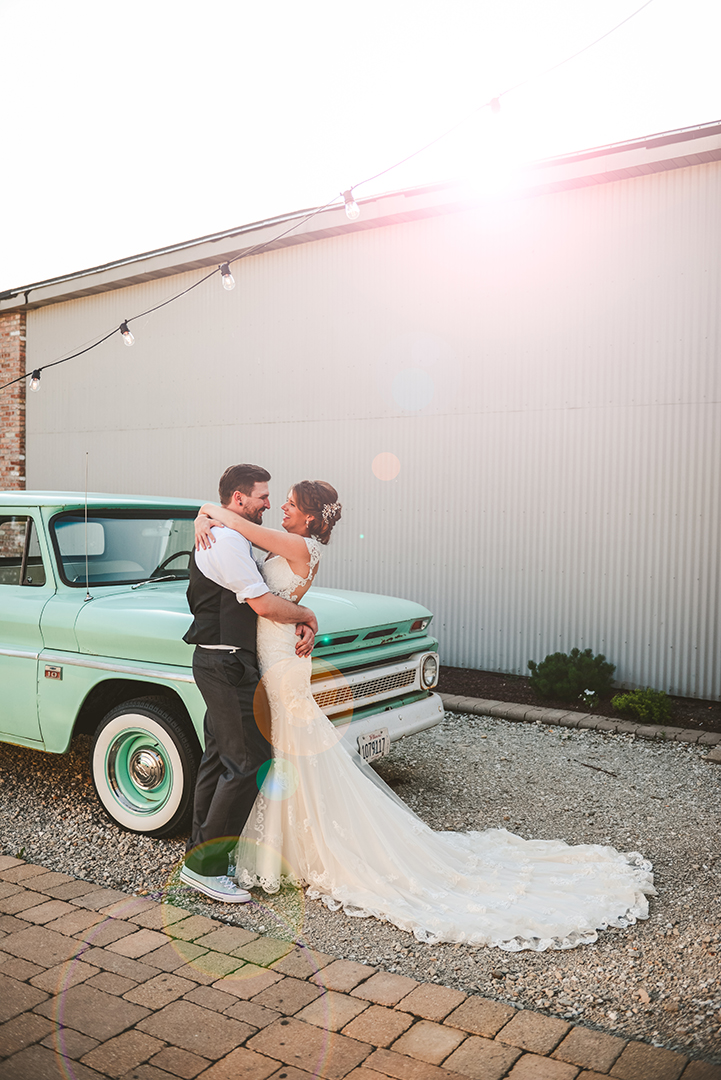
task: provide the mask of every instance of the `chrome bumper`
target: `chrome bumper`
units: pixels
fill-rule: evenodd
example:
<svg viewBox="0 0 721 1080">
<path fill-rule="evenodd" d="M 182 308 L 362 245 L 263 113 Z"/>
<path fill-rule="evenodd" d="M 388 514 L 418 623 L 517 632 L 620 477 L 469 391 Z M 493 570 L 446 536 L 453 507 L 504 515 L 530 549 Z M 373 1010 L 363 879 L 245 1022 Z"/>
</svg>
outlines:
<svg viewBox="0 0 721 1080">
<path fill-rule="evenodd" d="M 343 731 L 342 739 L 357 749 L 357 736 L 370 733 L 384 727 L 388 727 L 391 742 L 395 742 L 410 735 L 431 728 L 440 722 L 444 716 L 444 706 L 438 694 L 432 693 L 428 697 L 404 706 L 379 712 L 359 720 L 347 721 L 339 720 L 335 722 L 336 729 Z"/>
</svg>

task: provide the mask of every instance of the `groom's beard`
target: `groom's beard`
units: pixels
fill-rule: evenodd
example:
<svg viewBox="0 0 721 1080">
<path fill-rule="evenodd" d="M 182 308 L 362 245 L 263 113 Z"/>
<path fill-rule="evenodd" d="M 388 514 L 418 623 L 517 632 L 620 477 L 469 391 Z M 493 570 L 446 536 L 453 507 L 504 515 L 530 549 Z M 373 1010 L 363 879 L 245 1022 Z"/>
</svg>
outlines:
<svg viewBox="0 0 721 1080">
<path fill-rule="evenodd" d="M 265 507 L 261 507 L 256 510 L 247 512 L 241 515 L 251 522 L 262 526 L 263 515 L 265 511 Z"/>
</svg>

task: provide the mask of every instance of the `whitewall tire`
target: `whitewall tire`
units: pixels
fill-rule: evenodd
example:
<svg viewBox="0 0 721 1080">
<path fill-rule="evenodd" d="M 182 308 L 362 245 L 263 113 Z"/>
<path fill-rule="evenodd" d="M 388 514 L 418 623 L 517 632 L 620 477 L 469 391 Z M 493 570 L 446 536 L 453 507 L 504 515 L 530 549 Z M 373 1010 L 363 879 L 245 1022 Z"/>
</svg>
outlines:
<svg viewBox="0 0 721 1080">
<path fill-rule="evenodd" d="M 114 708 L 103 719 L 95 733 L 91 753 L 91 772 L 98 797 L 109 817 L 125 829 L 158 837 L 176 834 L 190 819 L 200 749 L 194 736 L 169 710 L 173 704 L 158 698 L 127 702 Z"/>
</svg>

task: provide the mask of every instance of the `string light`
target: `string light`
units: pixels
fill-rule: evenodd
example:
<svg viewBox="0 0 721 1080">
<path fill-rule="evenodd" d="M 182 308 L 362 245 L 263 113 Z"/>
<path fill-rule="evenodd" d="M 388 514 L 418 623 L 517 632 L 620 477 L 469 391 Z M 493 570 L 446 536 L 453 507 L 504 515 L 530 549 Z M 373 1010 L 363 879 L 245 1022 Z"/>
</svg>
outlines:
<svg viewBox="0 0 721 1080">
<path fill-rule="evenodd" d="M 354 198 L 352 187 L 342 193 L 345 205 L 345 213 L 349 220 L 354 221 L 358 219 L 360 215 L 360 210 Z"/>
<path fill-rule="evenodd" d="M 30 390 L 34 392 L 38 392 L 40 388 L 41 369 L 37 369 L 32 372 L 32 374 L 29 386 Z"/>
<path fill-rule="evenodd" d="M 235 281 L 230 270 L 229 263 L 227 262 L 220 266 L 223 287 L 228 291 L 232 291 L 235 287 Z"/>
<path fill-rule="evenodd" d="M 492 113 L 498 115 L 501 110 L 501 106 L 499 97 L 496 97 L 490 100 L 490 108 Z"/>
<path fill-rule="evenodd" d="M 123 321 L 120 325 L 119 329 L 123 338 L 125 345 L 129 347 L 133 345 L 135 341 L 135 338 L 129 329 L 127 321 Z"/>
</svg>

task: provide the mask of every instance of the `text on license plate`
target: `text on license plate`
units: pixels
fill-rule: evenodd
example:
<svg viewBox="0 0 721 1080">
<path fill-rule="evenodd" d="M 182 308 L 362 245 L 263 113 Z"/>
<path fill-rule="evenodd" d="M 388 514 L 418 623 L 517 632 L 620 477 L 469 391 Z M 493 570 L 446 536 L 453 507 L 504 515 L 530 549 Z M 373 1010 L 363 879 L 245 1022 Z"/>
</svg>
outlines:
<svg viewBox="0 0 721 1080">
<path fill-rule="evenodd" d="M 390 752 L 389 728 L 383 728 L 376 731 L 366 734 L 358 736 L 358 749 L 360 754 L 364 761 L 369 762 L 386 755 Z"/>
</svg>

